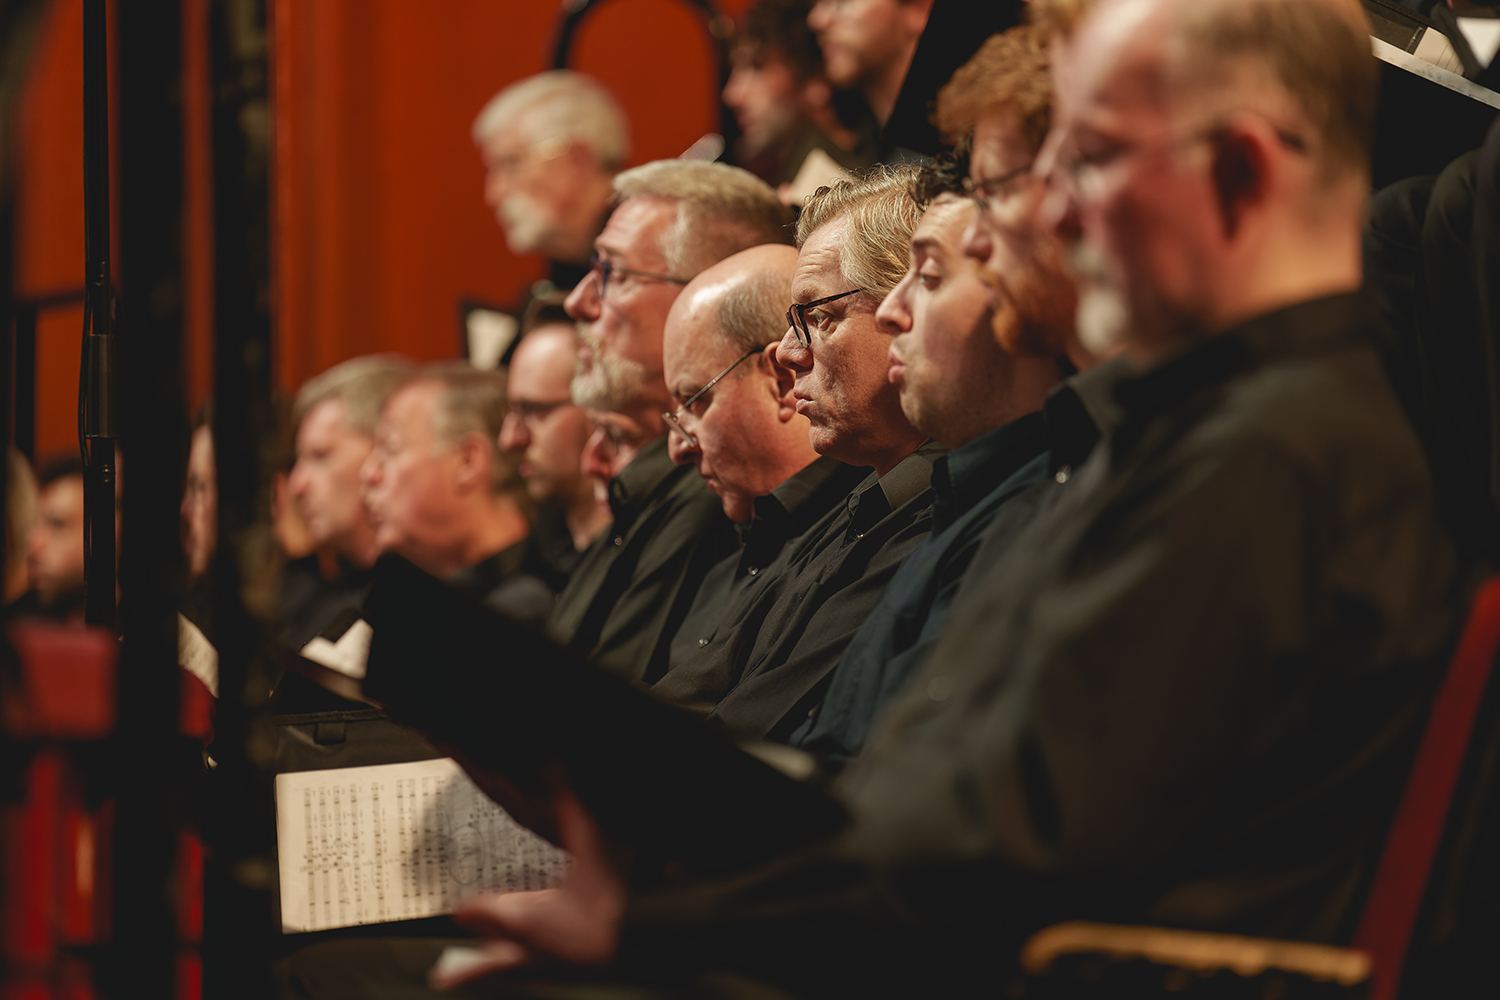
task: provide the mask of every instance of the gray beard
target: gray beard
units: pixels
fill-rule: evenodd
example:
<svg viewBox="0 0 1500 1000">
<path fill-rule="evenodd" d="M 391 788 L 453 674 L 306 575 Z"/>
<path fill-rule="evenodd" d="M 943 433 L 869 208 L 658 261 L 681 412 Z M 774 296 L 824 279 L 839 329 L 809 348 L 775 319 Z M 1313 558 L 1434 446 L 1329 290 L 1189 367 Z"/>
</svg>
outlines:
<svg viewBox="0 0 1500 1000">
<path fill-rule="evenodd" d="M 622 412 L 633 408 L 646 394 L 648 375 L 645 366 L 639 362 L 600 354 L 596 350 L 592 363 L 585 367 L 581 364 L 571 383 L 570 389 L 573 402 L 584 408 L 602 412 Z"/>
</svg>

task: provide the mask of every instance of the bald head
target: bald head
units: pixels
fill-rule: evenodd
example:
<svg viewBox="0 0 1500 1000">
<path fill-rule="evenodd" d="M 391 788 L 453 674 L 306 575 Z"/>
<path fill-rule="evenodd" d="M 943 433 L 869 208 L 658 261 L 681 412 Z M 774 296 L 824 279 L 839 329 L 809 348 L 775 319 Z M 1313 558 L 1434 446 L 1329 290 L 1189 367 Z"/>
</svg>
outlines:
<svg viewBox="0 0 1500 1000">
<path fill-rule="evenodd" d="M 726 514 L 734 520 L 747 520 L 753 511 L 752 502 L 816 459 L 808 440 L 808 427 L 787 395 L 791 387 L 791 374 L 777 364 L 773 353 L 785 330 L 784 319 L 797 252 L 787 245 L 764 245 L 740 252 L 701 272 L 680 294 L 669 313 L 663 341 L 666 384 L 678 407 L 670 440 L 671 454 L 682 465 L 690 461 L 723 501 Z"/>
</svg>

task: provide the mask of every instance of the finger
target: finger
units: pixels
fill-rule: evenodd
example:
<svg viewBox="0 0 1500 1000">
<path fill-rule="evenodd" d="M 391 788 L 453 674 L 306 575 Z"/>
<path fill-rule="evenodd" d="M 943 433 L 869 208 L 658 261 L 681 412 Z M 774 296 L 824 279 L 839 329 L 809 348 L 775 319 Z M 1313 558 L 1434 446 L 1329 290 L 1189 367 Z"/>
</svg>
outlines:
<svg viewBox="0 0 1500 1000">
<path fill-rule="evenodd" d="M 486 976 L 532 964 L 536 958 L 530 949 L 514 941 L 492 941 L 473 949 L 446 949 L 439 961 L 428 972 L 428 983 L 435 989 L 445 990 Z"/>
<path fill-rule="evenodd" d="M 456 922 L 485 936 L 498 937 L 522 936 L 530 914 L 550 896 L 556 896 L 557 889 L 515 892 L 494 891 L 477 894 L 460 902 L 451 916 Z"/>
</svg>

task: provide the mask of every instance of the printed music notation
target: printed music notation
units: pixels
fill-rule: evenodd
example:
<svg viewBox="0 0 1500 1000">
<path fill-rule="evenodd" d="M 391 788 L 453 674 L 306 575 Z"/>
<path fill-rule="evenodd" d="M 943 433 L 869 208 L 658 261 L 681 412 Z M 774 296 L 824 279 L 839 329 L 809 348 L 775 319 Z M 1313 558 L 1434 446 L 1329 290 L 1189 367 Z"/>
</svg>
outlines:
<svg viewBox="0 0 1500 1000">
<path fill-rule="evenodd" d="M 554 886 L 566 872 L 569 855 L 521 826 L 476 787 L 451 758 L 418 762 L 279 774 L 276 780 L 277 830 L 283 932 L 300 932 L 442 915 L 451 912 L 461 898 L 481 889 L 528 890 Z"/>
</svg>

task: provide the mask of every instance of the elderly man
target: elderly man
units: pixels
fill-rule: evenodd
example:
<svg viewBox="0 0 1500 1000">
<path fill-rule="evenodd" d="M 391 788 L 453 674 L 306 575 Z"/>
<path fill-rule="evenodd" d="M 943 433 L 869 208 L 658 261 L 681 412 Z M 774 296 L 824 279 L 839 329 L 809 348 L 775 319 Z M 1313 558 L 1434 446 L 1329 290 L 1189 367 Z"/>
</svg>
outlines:
<svg viewBox="0 0 1500 1000">
<path fill-rule="evenodd" d="M 375 526 L 374 544 L 381 552 L 395 552 L 493 609 L 525 622 L 540 623 L 550 609 L 553 593 L 531 570 L 523 487 L 510 460 L 498 450 L 498 436 L 507 408 L 499 373 L 474 370 L 464 363 L 439 363 L 423 369 L 389 396 L 377 426 L 374 446 L 360 473 Z"/>
<path fill-rule="evenodd" d="M 1466 578 L 1436 517 L 1429 473 L 1370 344 L 1371 321 L 1359 302 L 1359 239 L 1376 77 L 1361 9 L 1353 0 L 1107 0 L 1066 44 L 1057 68 L 1057 119 L 1039 165 L 1050 185 L 1049 218 L 1076 251 L 1089 343 L 1123 351 L 1138 375 L 1117 384 L 1121 416 L 1048 504 L 982 602 L 954 604 L 945 635 L 840 784 L 855 821 L 823 862 L 807 858 L 723 885 L 691 884 L 625 906 L 625 894 L 575 800 L 559 801 L 581 874 L 557 892 L 476 901 L 467 917 L 508 940 L 493 947 L 487 969 L 523 963 L 539 953 L 633 969 L 733 969 L 798 995 L 982 995 L 1000 991 L 1019 940 L 1043 923 L 1072 917 L 1132 921 L 1337 942 L 1349 935 L 1435 671 L 1462 611 Z"/>
<path fill-rule="evenodd" d="M 789 246 L 769 245 L 738 253 L 699 275 L 681 294 L 668 317 L 665 340 L 666 381 L 680 407 L 670 416 L 672 457 L 680 464 L 692 463 L 723 504 L 724 512 L 740 528 L 742 548 L 715 566 L 704 580 L 671 647 L 671 664 L 680 664 L 696 656 L 719 625 L 727 608 L 771 586 L 782 566 L 778 558 L 784 547 L 839 505 L 867 475 L 867 470 L 817 455 L 808 439 L 808 419 L 798 414 L 791 396 L 793 374 L 775 360 L 785 328 L 784 309 L 798 252 Z"/>
<path fill-rule="evenodd" d="M 721 164 L 661 160 L 621 173 L 615 182 L 619 203 L 596 242 L 595 268 L 564 303 L 571 317 L 588 325 L 572 392 L 575 403 L 599 413 L 597 435 L 584 450 L 587 467 L 608 478 L 612 525 L 589 549 L 557 603 L 547 631 L 560 642 L 629 677 L 659 676 L 665 668 L 669 645 L 708 569 L 735 548 L 734 533 L 716 498 L 690 469 L 676 465 L 669 456 L 662 413 L 676 408 L 663 377 L 663 333 L 667 315 L 682 287 L 705 268 L 742 249 L 787 240 L 790 214 L 768 186 L 745 171 Z"/>
<path fill-rule="evenodd" d="M 810 199 L 797 225 L 800 248 L 791 287 L 790 326 L 777 349 L 777 362 L 792 372 L 791 400 L 810 423 L 809 440 L 818 454 L 873 471 L 835 508 L 786 546 L 768 569 L 773 582 L 727 605 L 715 629 L 701 636 L 699 653 L 678 665 L 652 689 L 663 698 L 707 710 L 710 721 L 740 739 L 784 740 L 816 707 L 845 645 L 869 614 L 900 562 L 928 533 L 932 516 L 931 467 L 943 449 L 907 421 L 887 372 L 891 334 L 876 325 L 875 307 L 900 280 L 918 209 L 909 195 L 914 169 L 882 171 L 861 182 L 841 181 Z"/>
<path fill-rule="evenodd" d="M 586 412 L 572 402 L 569 387 L 575 369 L 579 343 L 575 327 L 565 317 L 542 322 L 527 331 L 514 350 L 507 374 L 508 412 L 499 436 L 501 449 L 519 457 L 519 472 L 539 513 L 532 536 L 552 587 L 560 592 L 585 550 L 607 528 L 611 515 L 599 499 L 594 482 L 580 470 L 581 457 L 592 430 Z"/>
<path fill-rule="evenodd" d="M 369 586 L 369 569 L 378 555 L 374 524 L 362 494 L 360 470 L 373 448 L 376 424 L 389 392 L 409 373 L 410 364 L 395 356 L 365 356 L 344 361 L 308 381 L 299 391 L 294 404 L 296 461 L 288 478 L 288 492 L 317 552 L 288 566 L 282 592 L 282 641 L 299 649 L 345 608 L 360 605 Z M 325 573 L 322 562 L 331 562 L 331 574 Z"/>
<path fill-rule="evenodd" d="M 612 200 L 612 179 L 629 158 L 629 122 L 617 102 L 601 84 L 586 75 L 566 70 L 554 70 L 523 79 L 496 94 L 480 112 L 471 129 L 486 169 L 484 196 L 504 230 L 510 249 L 517 254 L 540 253 L 553 260 L 553 283 L 570 288 L 585 273 L 594 240 L 602 228 Z"/>
</svg>

